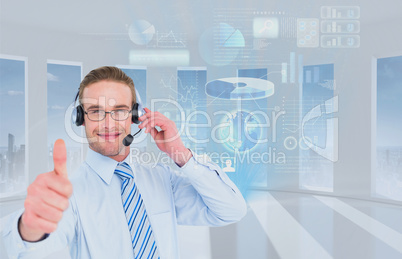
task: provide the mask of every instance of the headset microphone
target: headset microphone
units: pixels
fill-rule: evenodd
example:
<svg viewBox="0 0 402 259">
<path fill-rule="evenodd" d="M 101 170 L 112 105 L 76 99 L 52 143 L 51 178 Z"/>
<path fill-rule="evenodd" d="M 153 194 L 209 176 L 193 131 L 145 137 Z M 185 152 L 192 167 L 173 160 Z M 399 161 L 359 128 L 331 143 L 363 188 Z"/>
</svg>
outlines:
<svg viewBox="0 0 402 259">
<path fill-rule="evenodd" d="M 130 146 L 134 139 L 134 137 L 130 134 L 128 134 L 123 140 L 123 145 L 126 146 Z"/>
<path fill-rule="evenodd" d="M 144 113 L 145 115 L 145 111 L 142 106 L 141 100 L 139 96 L 138 92 L 136 92 L 139 100 L 138 99 L 138 103 L 136 103 L 133 105 L 132 112 L 132 122 L 136 124 L 140 124 L 139 117 L 141 117 Z M 141 129 L 140 129 L 133 135 L 129 134 L 122 140 L 124 146 L 130 146 L 132 143 L 134 139 L 134 136 L 135 136 L 141 132 Z"/>
<path fill-rule="evenodd" d="M 142 131 L 141 130 L 141 129 L 134 134 L 135 135 L 128 134 L 123 140 L 123 145 L 126 146 L 130 146 L 132 143 L 134 139 L 134 135 L 135 136 Z"/>
</svg>

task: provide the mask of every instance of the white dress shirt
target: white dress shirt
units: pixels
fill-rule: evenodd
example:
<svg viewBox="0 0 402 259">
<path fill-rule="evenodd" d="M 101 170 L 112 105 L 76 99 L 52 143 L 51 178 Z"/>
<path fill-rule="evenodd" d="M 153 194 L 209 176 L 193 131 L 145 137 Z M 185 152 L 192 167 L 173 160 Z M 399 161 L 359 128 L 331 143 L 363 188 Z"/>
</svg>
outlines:
<svg viewBox="0 0 402 259">
<path fill-rule="evenodd" d="M 133 258 L 133 252 L 129 230 L 121 199 L 121 181 L 114 171 L 118 162 L 89 149 L 86 160 L 83 164 L 74 174 L 69 177 L 73 185 L 73 194 L 70 200 L 70 206 L 64 213 L 56 231 L 52 233 L 44 240 L 34 243 L 22 241 L 18 231 L 18 220 L 23 211 L 17 212 L 3 232 L 4 239 L 8 254 L 12 258 L 42 258 L 64 248 L 68 245 L 72 258 L 83 258 L 108 259 L 113 258 L 126 259 Z M 246 213 L 246 204 L 240 192 L 218 165 L 214 164 L 203 157 L 193 153 L 193 157 L 181 168 L 174 170 L 170 167 L 162 164 L 149 164 L 129 163 L 129 155 L 125 160 L 132 168 L 135 180 L 144 201 L 160 254 L 162 259 L 169 258 L 175 259 L 179 257 L 177 233 L 177 224 L 193 225 L 221 226 L 239 221 Z"/>
</svg>

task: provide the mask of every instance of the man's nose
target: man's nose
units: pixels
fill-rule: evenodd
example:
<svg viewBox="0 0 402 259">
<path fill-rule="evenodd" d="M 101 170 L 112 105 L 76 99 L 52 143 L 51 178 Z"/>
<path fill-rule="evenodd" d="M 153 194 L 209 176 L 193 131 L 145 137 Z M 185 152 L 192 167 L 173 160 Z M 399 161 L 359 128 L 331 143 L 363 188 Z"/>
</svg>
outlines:
<svg viewBox="0 0 402 259">
<path fill-rule="evenodd" d="M 117 122 L 111 117 L 111 113 L 109 112 L 107 113 L 105 113 L 105 115 L 104 122 L 106 126 L 113 125 L 115 125 Z"/>
</svg>

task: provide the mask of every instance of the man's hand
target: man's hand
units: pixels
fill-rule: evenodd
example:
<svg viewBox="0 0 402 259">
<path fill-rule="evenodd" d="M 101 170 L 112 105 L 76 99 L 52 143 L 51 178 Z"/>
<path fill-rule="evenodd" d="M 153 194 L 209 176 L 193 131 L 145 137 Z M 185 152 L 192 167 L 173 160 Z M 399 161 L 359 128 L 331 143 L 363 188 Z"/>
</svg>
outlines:
<svg viewBox="0 0 402 259">
<path fill-rule="evenodd" d="M 185 147 L 180 137 L 176 126 L 174 122 L 158 112 L 151 112 L 148 108 L 144 108 L 146 114 L 138 118 L 142 122 L 139 126 L 140 130 L 145 128 L 145 133 L 150 133 L 152 137 L 155 141 L 159 149 L 164 152 L 170 157 L 180 166 L 183 166 L 192 156 L 191 152 Z M 160 132 L 154 127 L 158 126 L 161 130 Z"/>
<path fill-rule="evenodd" d="M 63 213 L 69 206 L 69 198 L 72 194 L 72 185 L 68 179 L 66 164 L 66 158 L 67 154 L 65 144 L 63 140 L 59 139 L 55 142 L 53 152 L 54 170 L 50 172 L 39 175 L 32 184 L 28 187 L 26 200 L 24 204 L 25 210 L 19 222 L 19 231 L 23 240 L 28 241 L 37 241 L 43 238 L 46 233 L 50 233 L 56 230 L 58 222 L 61 220 Z"/>
</svg>

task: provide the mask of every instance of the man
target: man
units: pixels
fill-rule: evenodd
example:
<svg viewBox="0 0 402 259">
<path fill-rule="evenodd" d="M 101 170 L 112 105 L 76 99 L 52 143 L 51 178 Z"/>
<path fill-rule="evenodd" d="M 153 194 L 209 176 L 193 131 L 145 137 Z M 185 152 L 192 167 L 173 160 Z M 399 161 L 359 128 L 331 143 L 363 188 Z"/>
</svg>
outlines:
<svg viewBox="0 0 402 259">
<path fill-rule="evenodd" d="M 10 258 L 41 258 L 63 248 L 68 244 L 72 258 L 179 258 L 176 224 L 220 226 L 235 222 L 242 218 L 246 211 L 245 201 L 239 191 L 218 166 L 197 156 L 183 145 L 174 122 L 159 113 L 145 109 L 146 114 L 140 117 L 140 128 L 151 135 L 160 150 L 166 153 L 177 165 L 177 172 L 167 166 L 160 164 L 152 166 L 129 162 L 130 147 L 122 144 L 124 138 L 130 133 L 132 121 L 131 110 L 136 100 L 133 81 L 119 69 L 114 67 L 101 67 L 90 72 L 80 84 L 79 100 L 83 113 L 83 123 L 89 144 L 89 148 L 86 160 L 74 174 L 68 176 L 66 168 L 66 149 L 63 140 L 57 140 L 53 149 L 54 171 L 39 175 L 35 181 L 29 186 L 23 212 L 19 212 L 3 233 Z"/>
</svg>

